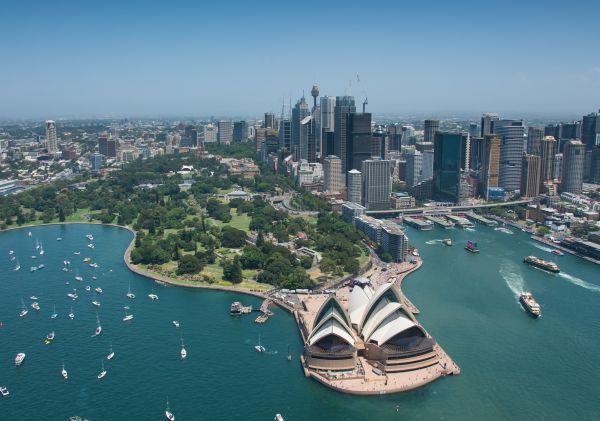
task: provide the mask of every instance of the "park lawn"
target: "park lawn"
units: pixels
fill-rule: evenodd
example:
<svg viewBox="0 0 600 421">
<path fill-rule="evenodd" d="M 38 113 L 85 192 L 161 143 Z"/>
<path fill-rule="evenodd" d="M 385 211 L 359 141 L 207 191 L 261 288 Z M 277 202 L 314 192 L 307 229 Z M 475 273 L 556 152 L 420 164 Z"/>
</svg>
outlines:
<svg viewBox="0 0 600 421">
<path fill-rule="evenodd" d="M 212 224 L 220 228 L 226 225 L 243 231 L 248 232 L 251 218 L 248 214 L 244 214 L 238 215 L 235 209 L 230 210 L 232 217 L 231 222 L 225 223 L 221 222 L 221 221 L 210 218 L 206 219 Z"/>
<path fill-rule="evenodd" d="M 361 255 L 358 257 L 359 265 L 362 268 L 364 264 L 368 261 L 369 257 L 369 253 L 364 250 L 361 247 Z"/>
<path fill-rule="evenodd" d="M 78 210 L 71 215 L 65 217 L 65 222 L 90 222 L 90 220 L 84 216 L 89 215 L 93 215 L 99 213 L 99 211 L 91 211 L 90 208 L 83 208 Z M 35 219 L 37 220 L 27 222 L 22 225 L 27 226 L 35 226 L 40 225 L 46 223 L 41 219 Z M 60 223 L 59 218 L 55 217 L 48 223 Z M 39 212 L 35 215 L 39 218 L 43 215 Z M 25 209 L 24 211 L 29 213 L 29 209 Z"/>
</svg>

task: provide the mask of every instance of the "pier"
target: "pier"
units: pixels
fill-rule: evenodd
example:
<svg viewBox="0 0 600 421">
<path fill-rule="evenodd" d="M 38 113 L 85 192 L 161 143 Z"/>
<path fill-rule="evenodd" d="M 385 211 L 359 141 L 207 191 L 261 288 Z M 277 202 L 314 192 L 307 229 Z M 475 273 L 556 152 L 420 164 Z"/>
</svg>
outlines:
<svg viewBox="0 0 600 421">
<path fill-rule="evenodd" d="M 404 218 L 403 216 L 403 222 L 407 225 L 411 226 L 419 230 L 430 230 L 434 227 L 431 223 L 426 221 L 422 219 L 405 216 Z"/>
<path fill-rule="evenodd" d="M 467 215 L 466 213 L 466 217 L 476 222 L 484 225 L 489 226 L 497 225 L 497 222 L 489 219 L 477 214 L 473 213 L 468 213 Z"/>
<path fill-rule="evenodd" d="M 454 223 L 461 228 L 472 228 L 474 224 L 467 219 L 461 216 L 459 216 L 450 214 L 446 216 L 450 221 Z"/>
<path fill-rule="evenodd" d="M 272 314 L 274 313 L 269 310 L 269 307 L 272 302 L 271 298 L 266 298 L 261 305 L 260 310 L 258 310 L 262 313 L 255 319 L 255 323 L 263 324 L 266 323 L 270 316 L 274 315 Z"/>
<path fill-rule="evenodd" d="M 450 229 L 454 228 L 455 224 L 441 217 L 429 216 L 425 216 L 426 219 L 434 223 L 435 224 L 440 226 L 445 229 Z"/>
</svg>

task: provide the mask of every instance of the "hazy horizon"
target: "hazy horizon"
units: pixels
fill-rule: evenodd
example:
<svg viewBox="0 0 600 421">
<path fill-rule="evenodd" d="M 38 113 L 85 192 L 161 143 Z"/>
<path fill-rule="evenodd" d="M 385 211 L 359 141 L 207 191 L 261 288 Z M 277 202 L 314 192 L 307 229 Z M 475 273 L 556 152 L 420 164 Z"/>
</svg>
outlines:
<svg viewBox="0 0 600 421">
<path fill-rule="evenodd" d="M 184 1 L 169 5 L 156 2 L 99 3 L 57 2 L 33 2 L 4 5 L 6 21 L 0 28 L 2 38 L 0 76 L 0 119 L 91 118 L 202 116 L 261 116 L 263 112 L 281 113 L 282 102 L 293 104 L 304 92 L 310 103 L 310 87 L 318 83 L 321 95 L 355 95 L 358 105 L 366 96 L 370 100 L 367 110 L 377 115 L 415 115 L 435 117 L 454 115 L 477 116 L 484 112 L 497 112 L 506 117 L 537 116 L 572 119 L 600 109 L 600 56 L 597 51 L 599 3 L 588 1 L 574 1 L 565 6 L 536 1 L 526 2 L 504 1 L 500 6 L 479 2 L 465 1 L 402 5 L 395 2 L 328 2 L 324 4 L 310 0 L 297 7 L 270 1 L 199 4 Z"/>
</svg>

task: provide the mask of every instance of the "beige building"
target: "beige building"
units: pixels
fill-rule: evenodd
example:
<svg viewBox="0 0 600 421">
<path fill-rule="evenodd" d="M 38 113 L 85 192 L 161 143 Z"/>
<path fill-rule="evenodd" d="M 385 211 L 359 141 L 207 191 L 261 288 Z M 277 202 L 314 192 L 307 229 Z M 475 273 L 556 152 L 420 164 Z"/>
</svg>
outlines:
<svg viewBox="0 0 600 421">
<path fill-rule="evenodd" d="M 330 155 L 325 158 L 323 163 L 324 179 L 324 192 L 341 192 L 344 188 L 344 184 L 342 178 L 342 167 L 341 160 L 338 156 Z"/>
</svg>

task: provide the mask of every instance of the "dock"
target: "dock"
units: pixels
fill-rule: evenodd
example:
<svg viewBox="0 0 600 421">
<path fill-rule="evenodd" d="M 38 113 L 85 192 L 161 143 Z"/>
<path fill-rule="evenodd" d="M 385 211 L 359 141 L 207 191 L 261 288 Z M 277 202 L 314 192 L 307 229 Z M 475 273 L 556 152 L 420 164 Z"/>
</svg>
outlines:
<svg viewBox="0 0 600 421">
<path fill-rule="evenodd" d="M 433 228 L 433 224 L 429 222 L 422 219 L 410 217 L 408 216 L 404 216 L 403 219 L 403 223 L 404 223 L 419 230 L 430 230 Z"/>
<path fill-rule="evenodd" d="M 466 217 L 476 222 L 484 225 L 489 226 L 497 225 L 497 222 L 489 219 L 477 214 L 473 213 L 468 213 L 467 215 L 466 213 Z"/>
<path fill-rule="evenodd" d="M 454 223 L 447 220 L 442 217 L 428 216 L 424 217 L 430 221 L 437 225 L 438 225 L 445 229 L 450 229 L 454 228 L 455 224 Z"/>
<path fill-rule="evenodd" d="M 468 219 L 461 216 L 453 215 L 449 214 L 451 215 L 447 215 L 447 218 L 461 228 L 471 228 L 474 226 L 472 222 L 468 220 Z"/>
<path fill-rule="evenodd" d="M 269 307 L 272 302 L 271 298 L 266 298 L 261 305 L 260 310 L 261 314 L 255 319 L 255 323 L 264 324 L 273 314 L 274 313 L 269 310 Z"/>
</svg>

